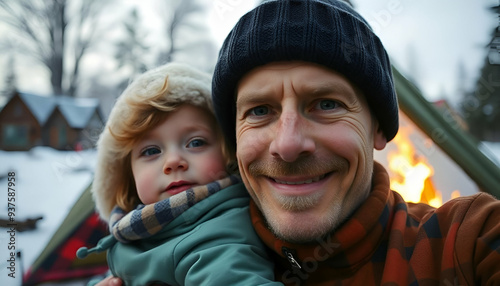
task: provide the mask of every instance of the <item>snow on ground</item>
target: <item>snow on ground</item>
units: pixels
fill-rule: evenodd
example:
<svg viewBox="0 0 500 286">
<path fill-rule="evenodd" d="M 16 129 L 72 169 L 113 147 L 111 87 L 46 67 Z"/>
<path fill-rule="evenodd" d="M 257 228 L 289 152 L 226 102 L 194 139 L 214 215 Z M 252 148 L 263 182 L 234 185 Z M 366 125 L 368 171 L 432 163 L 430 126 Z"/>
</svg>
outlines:
<svg viewBox="0 0 500 286">
<path fill-rule="evenodd" d="M 15 243 L 16 251 L 22 251 L 21 263 L 16 260 L 16 277 L 21 277 L 21 272 L 25 272 L 36 259 L 66 216 L 75 202 L 89 185 L 92 179 L 96 156 L 96 150 L 74 151 L 59 151 L 46 147 L 37 147 L 27 152 L 12 152 L 0 151 L 0 218 L 8 218 L 7 208 L 8 196 L 7 191 L 8 187 L 7 172 L 15 172 L 15 217 L 17 221 L 43 216 L 42 220 L 37 223 L 37 229 L 32 231 L 16 232 L 15 237 Z M 7 276 L 10 272 L 7 260 L 11 257 L 8 247 L 11 238 L 7 228 L 0 228 L 0 285 L 22 285 Z"/>
</svg>

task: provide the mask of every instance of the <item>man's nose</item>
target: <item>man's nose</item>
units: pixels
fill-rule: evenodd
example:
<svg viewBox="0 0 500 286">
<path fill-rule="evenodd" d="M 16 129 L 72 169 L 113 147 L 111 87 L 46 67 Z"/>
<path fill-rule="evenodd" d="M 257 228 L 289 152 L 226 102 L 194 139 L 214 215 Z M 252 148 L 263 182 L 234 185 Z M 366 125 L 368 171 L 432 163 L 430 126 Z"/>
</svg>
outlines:
<svg viewBox="0 0 500 286">
<path fill-rule="evenodd" d="M 163 169 L 165 174 L 171 174 L 172 172 L 179 171 L 185 171 L 189 168 L 188 163 L 178 152 L 167 153 Z"/>
<path fill-rule="evenodd" d="M 272 156 L 279 158 L 287 162 L 293 162 L 299 158 L 299 157 L 313 153 L 315 149 L 315 143 L 308 135 L 310 131 L 308 129 L 306 125 L 306 119 L 296 111 L 282 112 L 276 130 L 272 130 L 276 133 L 272 135 L 273 140 L 270 144 L 269 150 Z"/>
</svg>

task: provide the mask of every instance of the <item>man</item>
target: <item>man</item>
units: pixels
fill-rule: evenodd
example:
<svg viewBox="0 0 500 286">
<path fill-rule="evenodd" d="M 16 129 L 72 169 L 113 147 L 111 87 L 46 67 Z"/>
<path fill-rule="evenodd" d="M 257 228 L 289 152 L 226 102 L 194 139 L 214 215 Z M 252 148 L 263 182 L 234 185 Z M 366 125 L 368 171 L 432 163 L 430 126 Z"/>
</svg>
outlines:
<svg viewBox="0 0 500 286">
<path fill-rule="evenodd" d="M 265 2 L 242 17 L 228 36 L 221 49 L 213 80 L 213 100 L 216 114 L 228 141 L 235 148 L 242 179 L 253 200 L 250 207 L 254 228 L 268 247 L 275 264 L 275 279 L 287 285 L 496 285 L 500 283 L 500 202 L 484 193 L 451 201 L 438 209 L 422 204 L 408 204 L 396 193 L 390 190 L 388 175 L 385 169 L 373 160 L 373 149 L 381 149 L 396 135 L 398 128 L 398 109 L 389 60 L 381 43 L 363 18 L 344 2 L 333 0 L 276 0 Z"/>
<path fill-rule="evenodd" d="M 274 255 L 276 279 L 290 285 L 495 285 L 500 283 L 500 202 L 485 193 L 452 201 L 437 209 L 421 204 L 407 204 L 400 195 L 390 190 L 388 175 L 384 168 L 373 160 L 373 149 L 383 149 L 398 131 L 398 109 L 389 60 L 380 41 L 362 17 L 347 4 L 333 0 L 282 0 L 265 2 L 242 17 L 228 36 L 221 49 L 213 80 L 213 100 L 217 116 L 228 140 L 235 147 L 242 178 L 252 198 L 251 212 L 255 229 Z"/>
</svg>

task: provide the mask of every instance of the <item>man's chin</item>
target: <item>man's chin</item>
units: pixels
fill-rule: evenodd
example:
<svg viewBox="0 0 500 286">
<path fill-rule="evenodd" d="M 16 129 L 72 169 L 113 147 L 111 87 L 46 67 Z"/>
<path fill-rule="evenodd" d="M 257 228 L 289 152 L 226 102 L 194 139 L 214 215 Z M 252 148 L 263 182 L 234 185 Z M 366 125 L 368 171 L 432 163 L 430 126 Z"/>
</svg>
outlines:
<svg viewBox="0 0 500 286">
<path fill-rule="evenodd" d="M 321 238 L 326 236 L 333 231 L 331 228 L 326 229 L 313 229 L 305 228 L 303 229 L 294 227 L 288 228 L 286 227 L 278 228 L 275 226 L 270 226 L 271 230 L 276 237 L 283 241 L 296 244 L 305 244 L 312 243 L 316 241 Z"/>
<path fill-rule="evenodd" d="M 279 195 L 275 193 L 272 193 L 275 201 L 280 207 L 281 211 L 288 212 L 296 212 L 294 213 L 306 212 L 309 210 L 314 209 L 321 202 L 322 196 L 322 192 L 318 191 L 308 196 L 287 196 Z"/>
<path fill-rule="evenodd" d="M 313 218 L 308 218 L 308 215 L 302 215 L 298 214 L 295 216 L 289 214 L 286 218 L 282 218 L 270 212 L 268 213 L 264 212 L 268 226 L 275 236 L 281 240 L 292 243 L 308 243 L 313 242 L 333 232 L 340 223 L 338 221 L 338 215 L 333 212 L 320 218 L 317 217 Z"/>
</svg>

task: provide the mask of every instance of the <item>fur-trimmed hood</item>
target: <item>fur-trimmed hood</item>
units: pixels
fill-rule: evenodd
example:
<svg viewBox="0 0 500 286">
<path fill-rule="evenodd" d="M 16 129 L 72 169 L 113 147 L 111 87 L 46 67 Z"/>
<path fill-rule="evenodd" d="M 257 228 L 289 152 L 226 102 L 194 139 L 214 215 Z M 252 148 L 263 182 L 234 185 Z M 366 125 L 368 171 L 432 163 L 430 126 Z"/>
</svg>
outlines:
<svg viewBox="0 0 500 286">
<path fill-rule="evenodd" d="M 141 75 L 130 84 L 117 100 L 111 112 L 105 127 L 99 138 L 97 145 L 97 162 L 94 179 L 91 190 L 96 206 L 98 213 L 103 220 L 108 221 L 111 211 L 116 204 L 116 187 L 123 176 L 119 176 L 117 172 L 122 172 L 124 160 L 123 156 L 116 151 L 119 149 L 117 140 L 110 133 L 114 126 L 130 113 L 132 107 L 126 102 L 132 100 L 136 101 L 149 98 L 152 96 L 157 95 L 164 85 L 166 76 L 168 79 L 168 85 L 164 95 L 167 103 L 178 104 L 186 103 L 205 108 L 213 111 L 211 99 L 211 76 L 184 64 L 176 63 L 170 63 L 149 71 Z"/>
</svg>

